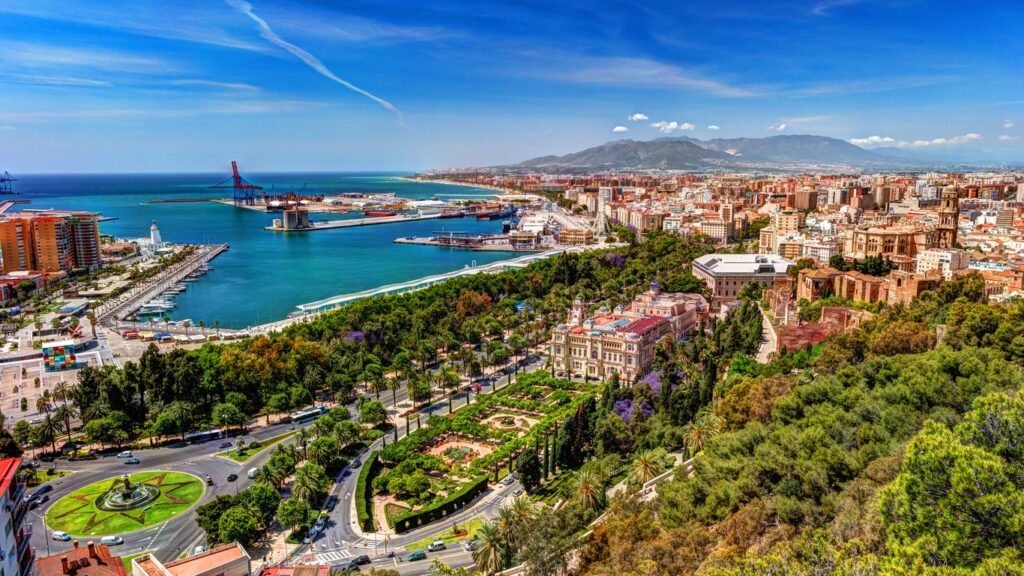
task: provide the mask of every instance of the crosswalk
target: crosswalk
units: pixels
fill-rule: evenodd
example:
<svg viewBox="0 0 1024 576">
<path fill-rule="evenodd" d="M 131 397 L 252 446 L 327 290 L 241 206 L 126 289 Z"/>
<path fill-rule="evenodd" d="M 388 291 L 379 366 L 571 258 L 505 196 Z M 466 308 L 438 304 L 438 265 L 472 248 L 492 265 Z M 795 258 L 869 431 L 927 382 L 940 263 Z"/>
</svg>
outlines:
<svg viewBox="0 0 1024 576">
<path fill-rule="evenodd" d="M 316 562 L 319 564 L 334 564 L 353 557 L 353 554 L 347 550 L 334 550 L 328 552 L 318 553 L 316 556 Z"/>
</svg>

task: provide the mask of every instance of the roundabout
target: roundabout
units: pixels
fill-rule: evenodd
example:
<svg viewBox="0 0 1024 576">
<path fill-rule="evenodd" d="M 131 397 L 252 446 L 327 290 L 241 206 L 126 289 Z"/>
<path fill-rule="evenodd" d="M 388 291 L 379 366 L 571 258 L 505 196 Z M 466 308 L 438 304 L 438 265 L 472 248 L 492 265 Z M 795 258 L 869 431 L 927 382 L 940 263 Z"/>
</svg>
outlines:
<svg viewBox="0 0 1024 576">
<path fill-rule="evenodd" d="M 186 473 L 157 470 L 114 476 L 81 488 L 63 497 L 46 511 L 45 520 L 49 530 L 63 531 L 75 536 L 99 536 L 125 534 L 170 520 L 195 505 L 202 496 L 205 488 L 203 482 L 197 477 Z"/>
</svg>

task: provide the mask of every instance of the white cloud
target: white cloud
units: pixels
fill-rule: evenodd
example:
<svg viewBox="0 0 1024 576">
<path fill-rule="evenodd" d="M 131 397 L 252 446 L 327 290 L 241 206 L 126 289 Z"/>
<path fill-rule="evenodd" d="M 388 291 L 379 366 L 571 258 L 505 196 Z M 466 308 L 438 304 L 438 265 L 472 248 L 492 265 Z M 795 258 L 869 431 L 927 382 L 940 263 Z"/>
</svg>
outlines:
<svg viewBox="0 0 1024 576">
<path fill-rule="evenodd" d="M 108 87 L 113 85 L 110 82 L 85 78 L 66 76 L 17 75 L 19 83 L 36 85 L 57 86 L 90 87 Z"/>
<path fill-rule="evenodd" d="M 683 123 L 679 126 L 680 130 L 688 131 L 692 131 L 696 128 L 695 127 L 692 123 L 685 122 L 687 123 Z"/>
<path fill-rule="evenodd" d="M 642 113 L 634 113 L 628 117 L 628 121 L 645 121 L 649 119 L 649 117 Z"/>
<path fill-rule="evenodd" d="M 1010 142 L 1019 140 L 1019 138 L 1017 137 L 1012 136 L 1003 134 L 1005 135 L 999 135 L 998 140 L 1004 142 Z"/>
<path fill-rule="evenodd" d="M 312 54 L 301 48 L 285 40 L 276 34 L 266 21 L 254 13 L 251 4 L 242 0 L 225 0 L 230 6 L 251 19 L 256 24 L 261 36 L 266 40 L 290 53 L 311 68 L 323 76 L 375 102 L 385 109 L 394 113 L 399 117 L 399 123 L 403 123 L 401 111 L 388 101 L 343 79 L 337 75 Z"/>
<path fill-rule="evenodd" d="M 557 59 L 559 66 L 555 68 L 543 65 L 531 66 L 530 73 L 555 81 L 566 83 L 591 85 L 643 87 L 680 88 L 730 98 L 758 96 L 758 91 L 704 76 L 696 72 L 654 60 L 624 57 L 582 57 L 568 54 Z M 538 61 L 552 62 L 553 58 L 550 53 L 536 54 Z"/>
<path fill-rule="evenodd" d="M 619 125 L 615 126 L 612 130 L 613 133 L 624 133 L 629 131 L 629 128 L 625 126 Z"/>
<path fill-rule="evenodd" d="M 1015 124 L 1012 120 L 1004 120 L 1003 127 L 1005 129 L 1009 129 L 1014 128 Z"/>
<path fill-rule="evenodd" d="M 911 141 L 898 140 L 891 137 L 881 137 L 876 135 L 863 138 L 853 138 L 848 141 L 855 145 L 869 148 L 881 146 L 886 146 L 900 148 L 922 148 L 939 146 L 958 145 L 976 141 L 984 139 L 981 135 L 976 133 L 970 133 L 966 134 L 944 138 L 924 139 L 918 139 Z"/>
<path fill-rule="evenodd" d="M 720 127 L 717 125 L 712 124 L 707 126 L 707 130 L 716 131 L 720 130 Z"/>
<path fill-rule="evenodd" d="M 780 132 L 785 130 L 788 124 L 784 123 L 780 123 L 780 124 L 768 126 L 766 130 L 774 131 L 778 131 Z"/>
<path fill-rule="evenodd" d="M 192 86 L 249 92 L 256 92 L 261 91 L 259 87 L 250 84 L 242 83 L 213 81 L 200 79 L 182 79 L 169 82 L 170 85 L 177 86 Z"/>
<path fill-rule="evenodd" d="M 849 140 L 849 142 L 857 146 L 878 146 L 891 145 L 896 143 L 896 139 L 889 137 L 882 137 L 875 135 L 864 138 L 854 138 Z"/>
</svg>

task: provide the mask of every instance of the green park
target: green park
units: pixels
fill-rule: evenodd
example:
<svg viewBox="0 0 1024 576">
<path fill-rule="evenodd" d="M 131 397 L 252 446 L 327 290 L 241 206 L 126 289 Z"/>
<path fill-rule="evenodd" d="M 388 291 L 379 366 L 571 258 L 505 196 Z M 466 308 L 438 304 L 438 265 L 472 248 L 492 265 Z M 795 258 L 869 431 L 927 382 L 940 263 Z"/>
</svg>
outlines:
<svg viewBox="0 0 1024 576">
<path fill-rule="evenodd" d="M 167 521 L 189 509 L 200 499 L 204 491 L 204 486 L 200 479 L 190 474 L 165 471 L 146 471 L 129 475 L 112 477 L 83 487 L 61 498 L 47 512 L 45 517 L 48 528 L 55 531 L 63 531 L 76 536 L 97 536 L 123 534 Z"/>
</svg>

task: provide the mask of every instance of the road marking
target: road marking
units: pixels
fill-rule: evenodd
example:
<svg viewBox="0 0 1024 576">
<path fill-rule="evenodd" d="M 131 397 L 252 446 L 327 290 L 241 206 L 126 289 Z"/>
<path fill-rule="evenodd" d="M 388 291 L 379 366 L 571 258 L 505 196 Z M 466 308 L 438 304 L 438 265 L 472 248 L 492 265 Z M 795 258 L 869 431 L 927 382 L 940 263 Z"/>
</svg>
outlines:
<svg viewBox="0 0 1024 576">
<path fill-rule="evenodd" d="M 316 555 L 316 562 L 322 564 L 333 564 L 349 558 L 353 557 L 352 553 L 346 550 L 337 550 L 329 552 L 321 553 Z"/>
</svg>

